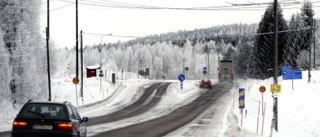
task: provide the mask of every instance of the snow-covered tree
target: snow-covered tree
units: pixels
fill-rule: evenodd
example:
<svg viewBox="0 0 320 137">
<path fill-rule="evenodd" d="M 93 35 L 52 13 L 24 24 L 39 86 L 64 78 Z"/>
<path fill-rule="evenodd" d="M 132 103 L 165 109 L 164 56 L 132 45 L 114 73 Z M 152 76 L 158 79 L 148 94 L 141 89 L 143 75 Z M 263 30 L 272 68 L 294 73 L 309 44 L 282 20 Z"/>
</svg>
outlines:
<svg viewBox="0 0 320 137">
<path fill-rule="evenodd" d="M 1 17 L 1 25 L 0 25 L 2 32 L 4 32 L 3 40 L 5 44 L 5 48 L 9 51 L 9 63 L 12 70 L 10 84 L 10 89 L 14 103 L 19 105 L 25 103 L 29 99 L 37 99 L 44 98 L 45 95 L 45 91 L 46 87 L 44 83 L 46 80 L 43 73 L 41 73 L 44 65 L 43 60 L 44 55 L 41 35 L 39 30 L 40 30 L 39 10 L 41 6 L 41 1 L 39 0 L 26 1 L 22 0 L 4 0 L 0 2 Z M 39 97 L 39 93 L 41 93 L 40 95 L 44 95 Z"/>
<path fill-rule="evenodd" d="M 8 51 L 5 47 L 5 45 L 2 39 L 1 39 L 0 40 L 0 98 L 3 102 L 4 101 L 6 100 L 11 101 L 12 98 L 10 90 L 9 85 L 11 78 L 11 69 L 9 65 L 9 55 Z M 0 39 L 3 35 L 1 29 L 0 31 Z"/>
</svg>

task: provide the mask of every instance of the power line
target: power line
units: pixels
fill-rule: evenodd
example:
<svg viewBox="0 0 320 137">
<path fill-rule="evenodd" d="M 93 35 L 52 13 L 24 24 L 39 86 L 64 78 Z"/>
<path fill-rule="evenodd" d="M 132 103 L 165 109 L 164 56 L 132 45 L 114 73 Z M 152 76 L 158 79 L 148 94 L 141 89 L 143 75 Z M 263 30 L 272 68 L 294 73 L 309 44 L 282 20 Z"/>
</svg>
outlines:
<svg viewBox="0 0 320 137">
<path fill-rule="evenodd" d="M 244 5 L 234 4 L 230 6 L 219 6 L 199 7 L 187 7 L 183 8 L 179 7 L 167 7 L 153 6 L 136 4 L 120 2 L 118 2 L 107 0 L 82 0 L 84 1 L 78 4 L 101 7 L 113 8 L 132 9 L 152 9 L 165 10 L 163 9 L 172 10 L 201 10 L 205 11 L 216 10 L 259 10 L 265 10 L 266 6 L 267 6 L 271 3 L 253 3 Z M 295 2 L 286 2 L 288 3 L 286 3 L 284 2 L 279 4 L 285 4 L 283 9 L 290 9 L 301 8 L 299 7 L 291 7 L 294 6 L 298 6 L 299 3 Z M 74 3 L 73 1 L 65 0 L 58 0 L 64 2 Z M 311 2 L 314 3 L 319 3 L 320 1 L 314 1 L 316 2 Z M 255 7 L 258 6 L 260 7 Z"/>
<path fill-rule="evenodd" d="M 225 2 L 232 5 L 230 6 L 216 6 L 196 7 L 187 7 L 183 8 L 175 7 L 163 7 L 146 5 L 136 4 L 131 3 L 119 2 L 107 0 L 95 0 L 97 1 L 91 0 L 81 0 L 85 2 L 81 2 L 80 0 L 79 4 L 84 5 L 99 7 L 111 8 L 128 9 L 135 9 L 156 10 L 183 10 L 204 11 L 211 11 L 224 10 L 231 11 L 229 10 L 246 11 L 256 11 L 265 10 L 265 9 L 270 3 L 254 3 L 242 4 L 238 4 L 227 2 Z M 286 2 L 279 3 L 283 5 L 282 9 L 299 9 L 302 2 L 298 2 L 294 1 L 293 2 L 289 2 L 285 3 Z M 62 9 L 70 6 L 76 3 L 74 1 L 62 0 L 56 0 L 58 1 L 71 3 L 66 5 L 52 9 L 49 11 L 54 11 Z M 320 1 L 314 1 L 310 3 L 320 3 Z M 42 14 L 46 13 L 46 11 L 39 13 Z M 320 7 L 320 5 L 316 6 L 313 7 Z"/>
<path fill-rule="evenodd" d="M 104 36 L 114 37 L 129 38 L 142 38 L 138 36 L 133 36 L 119 35 L 108 34 L 94 33 L 83 32 L 83 34 L 91 35 Z"/>
</svg>

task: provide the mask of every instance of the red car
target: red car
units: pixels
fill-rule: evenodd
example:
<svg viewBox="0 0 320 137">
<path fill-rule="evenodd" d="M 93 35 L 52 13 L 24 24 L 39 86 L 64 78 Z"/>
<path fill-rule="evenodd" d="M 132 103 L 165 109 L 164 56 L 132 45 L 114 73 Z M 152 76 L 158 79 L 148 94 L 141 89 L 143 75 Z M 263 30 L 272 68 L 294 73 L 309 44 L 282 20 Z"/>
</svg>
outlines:
<svg viewBox="0 0 320 137">
<path fill-rule="evenodd" d="M 202 79 L 200 82 L 200 88 L 207 87 L 211 89 L 212 87 L 212 83 L 209 79 L 207 80 Z"/>
</svg>

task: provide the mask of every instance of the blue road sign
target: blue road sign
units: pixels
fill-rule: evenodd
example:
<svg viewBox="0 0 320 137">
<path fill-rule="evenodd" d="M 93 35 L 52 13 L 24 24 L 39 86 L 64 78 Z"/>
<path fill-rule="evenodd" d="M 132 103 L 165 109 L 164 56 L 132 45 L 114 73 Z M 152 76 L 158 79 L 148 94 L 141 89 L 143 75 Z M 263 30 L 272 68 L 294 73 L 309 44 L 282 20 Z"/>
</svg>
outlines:
<svg viewBox="0 0 320 137">
<path fill-rule="evenodd" d="M 184 74 L 180 74 L 178 77 L 179 81 L 183 82 L 185 79 L 185 75 Z"/>
<path fill-rule="evenodd" d="M 291 66 L 285 66 L 283 67 L 282 68 L 282 74 L 283 80 L 287 80 L 298 79 L 302 79 L 302 71 L 301 69 L 293 70 Z"/>
<path fill-rule="evenodd" d="M 203 67 L 203 71 L 207 71 L 207 67 Z"/>
<path fill-rule="evenodd" d="M 239 109 L 244 109 L 245 107 L 245 89 L 243 88 L 239 88 Z"/>
</svg>

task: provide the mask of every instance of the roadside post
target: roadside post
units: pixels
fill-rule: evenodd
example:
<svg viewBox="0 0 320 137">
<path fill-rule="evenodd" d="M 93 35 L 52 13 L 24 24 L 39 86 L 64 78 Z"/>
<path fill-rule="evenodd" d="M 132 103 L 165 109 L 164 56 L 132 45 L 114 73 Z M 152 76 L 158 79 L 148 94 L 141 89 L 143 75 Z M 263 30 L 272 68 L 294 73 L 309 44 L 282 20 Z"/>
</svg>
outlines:
<svg viewBox="0 0 320 137">
<path fill-rule="evenodd" d="M 266 103 L 264 101 L 264 92 L 266 91 L 266 87 L 264 86 L 260 86 L 259 89 L 260 93 L 261 91 L 262 96 L 261 111 L 262 111 L 261 113 L 263 118 L 261 130 L 261 134 L 263 134 L 263 130 L 264 124 L 265 113 Z M 260 102 L 259 100 L 259 104 L 258 117 L 257 132 L 258 133 L 259 122 L 260 112 Z"/>
<path fill-rule="evenodd" d="M 264 93 L 266 89 L 265 86 L 260 86 L 259 89 L 260 93 L 261 91 L 262 97 L 262 111 L 264 108 L 263 104 L 264 102 L 264 94 L 262 93 Z"/>
<path fill-rule="evenodd" d="M 76 77 L 72 79 L 73 84 L 77 85 L 79 83 L 79 79 L 80 78 Z M 78 99 L 77 86 L 76 87 L 76 103 L 78 107 Z"/>
<path fill-rule="evenodd" d="M 183 82 L 185 79 L 185 75 L 184 74 L 180 74 L 178 77 L 178 79 L 180 82 L 180 88 L 182 91 L 183 87 Z"/>
<path fill-rule="evenodd" d="M 273 107 L 274 115 L 272 119 L 270 134 L 271 137 L 273 133 L 273 126 L 276 130 L 277 132 L 278 130 L 278 110 L 277 112 L 278 108 L 278 100 L 276 99 L 274 99 L 274 104 L 273 102 L 274 106 Z M 271 84 L 270 87 L 270 91 L 272 92 L 272 96 L 275 98 L 278 98 L 278 95 L 281 91 L 281 85 L 279 84 Z"/>
<path fill-rule="evenodd" d="M 205 66 L 203 68 L 204 79 L 206 77 L 204 76 L 208 73 L 207 70 L 208 68 Z"/>
<path fill-rule="evenodd" d="M 239 108 L 241 112 L 240 111 L 241 115 L 241 125 L 242 127 L 243 119 L 243 110 L 245 107 L 245 88 L 239 88 Z"/>
</svg>

